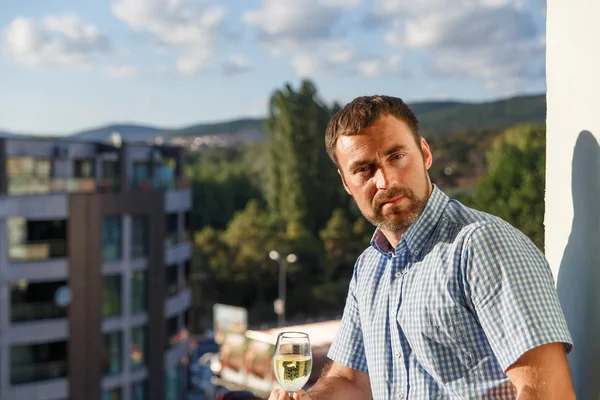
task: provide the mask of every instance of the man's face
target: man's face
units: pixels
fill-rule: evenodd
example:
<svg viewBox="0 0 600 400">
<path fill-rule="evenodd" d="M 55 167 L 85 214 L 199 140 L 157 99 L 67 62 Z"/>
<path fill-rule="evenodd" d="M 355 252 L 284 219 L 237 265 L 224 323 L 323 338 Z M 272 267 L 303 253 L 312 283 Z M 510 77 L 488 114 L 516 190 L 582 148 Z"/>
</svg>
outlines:
<svg viewBox="0 0 600 400">
<path fill-rule="evenodd" d="M 339 171 L 346 190 L 354 199 L 367 220 L 381 229 L 392 232 L 406 229 L 417 220 L 427 204 L 431 189 L 431 183 L 427 172 L 432 162 L 432 156 L 428 145 L 423 138 L 418 145 L 409 127 L 406 123 L 390 115 L 382 117 L 374 124 L 355 135 L 339 137 L 336 144 L 336 153 L 339 165 Z"/>
</svg>

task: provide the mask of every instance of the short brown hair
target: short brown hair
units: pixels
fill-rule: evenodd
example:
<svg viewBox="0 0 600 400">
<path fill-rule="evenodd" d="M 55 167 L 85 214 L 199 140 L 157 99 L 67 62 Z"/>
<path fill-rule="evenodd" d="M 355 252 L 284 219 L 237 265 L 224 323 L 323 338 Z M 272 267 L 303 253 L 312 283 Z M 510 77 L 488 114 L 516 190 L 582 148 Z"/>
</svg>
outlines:
<svg viewBox="0 0 600 400">
<path fill-rule="evenodd" d="M 403 121 L 408 124 L 418 145 L 420 145 L 420 137 L 418 127 L 418 121 L 415 115 L 402 99 L 395 97 L 380 95 L 373 96 L 362 96 L 355 99 L 335 114 L 330 120 L 327 128 L 325 137 L 326 151 L 336 166 L 339 166 L 335 151 L 337 140 L 341 135 L 354 135 L 373 124 L 381 117 L 387 115 L 391 115 Z"/>
</svg>

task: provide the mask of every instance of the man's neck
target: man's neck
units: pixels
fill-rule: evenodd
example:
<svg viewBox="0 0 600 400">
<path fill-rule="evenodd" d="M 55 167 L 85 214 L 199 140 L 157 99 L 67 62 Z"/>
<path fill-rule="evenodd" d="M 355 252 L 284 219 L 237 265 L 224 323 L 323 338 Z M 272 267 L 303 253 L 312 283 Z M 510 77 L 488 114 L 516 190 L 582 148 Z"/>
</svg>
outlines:
<svg viewBox="0 0 600 400">
<path fill-rule="evenodd" d="M 385 236 L 389 243 L 392 249 L 395 249 L 401 239 L 403 234 L 406 232 L 407 228 L 403 228 L 405 229 L 394 231 L 388 231 L 381 229 L 382 234 Z"/>
</svg>

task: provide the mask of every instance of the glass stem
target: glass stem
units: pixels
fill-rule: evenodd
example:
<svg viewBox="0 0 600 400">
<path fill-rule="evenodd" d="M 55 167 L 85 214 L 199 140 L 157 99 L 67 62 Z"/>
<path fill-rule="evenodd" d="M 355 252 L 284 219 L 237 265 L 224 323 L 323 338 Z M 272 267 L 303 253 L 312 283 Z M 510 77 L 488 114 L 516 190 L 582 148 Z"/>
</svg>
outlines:
<svg viewBox="0 0 600 400">
<path fill-rule="evenodd" d="M 292 399 L 293 399 L 294 393 L 296 393 L 292 391 L 288 391 L 288 397 Z"/>
</svg>

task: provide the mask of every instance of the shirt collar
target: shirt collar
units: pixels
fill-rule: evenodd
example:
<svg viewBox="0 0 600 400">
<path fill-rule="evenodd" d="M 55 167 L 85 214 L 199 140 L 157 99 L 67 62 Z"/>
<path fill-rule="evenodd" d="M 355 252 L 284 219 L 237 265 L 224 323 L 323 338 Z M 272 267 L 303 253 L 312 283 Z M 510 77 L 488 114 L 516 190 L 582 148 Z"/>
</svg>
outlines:
<svg viewBox="0 0 600 400">
<path fill-rule="evenodd" d="M 377 228 L 371 240 L 371 245 L 377 250 L 387 255 L 394 250 L 397 254 L 402 252 L 403 248 L 407 247 L 411 254 L 418 255 L 422 248 L 433 232 L 446 207 L 449 200 L 448 196 L 444 193 L 433 183 L 433 189 L 426 206 L 424 210 L 417 220 L 411 225 L 403 235 L 395 249 L 392 249 L 389 242 L 379 228 Z"/>
</svg>

